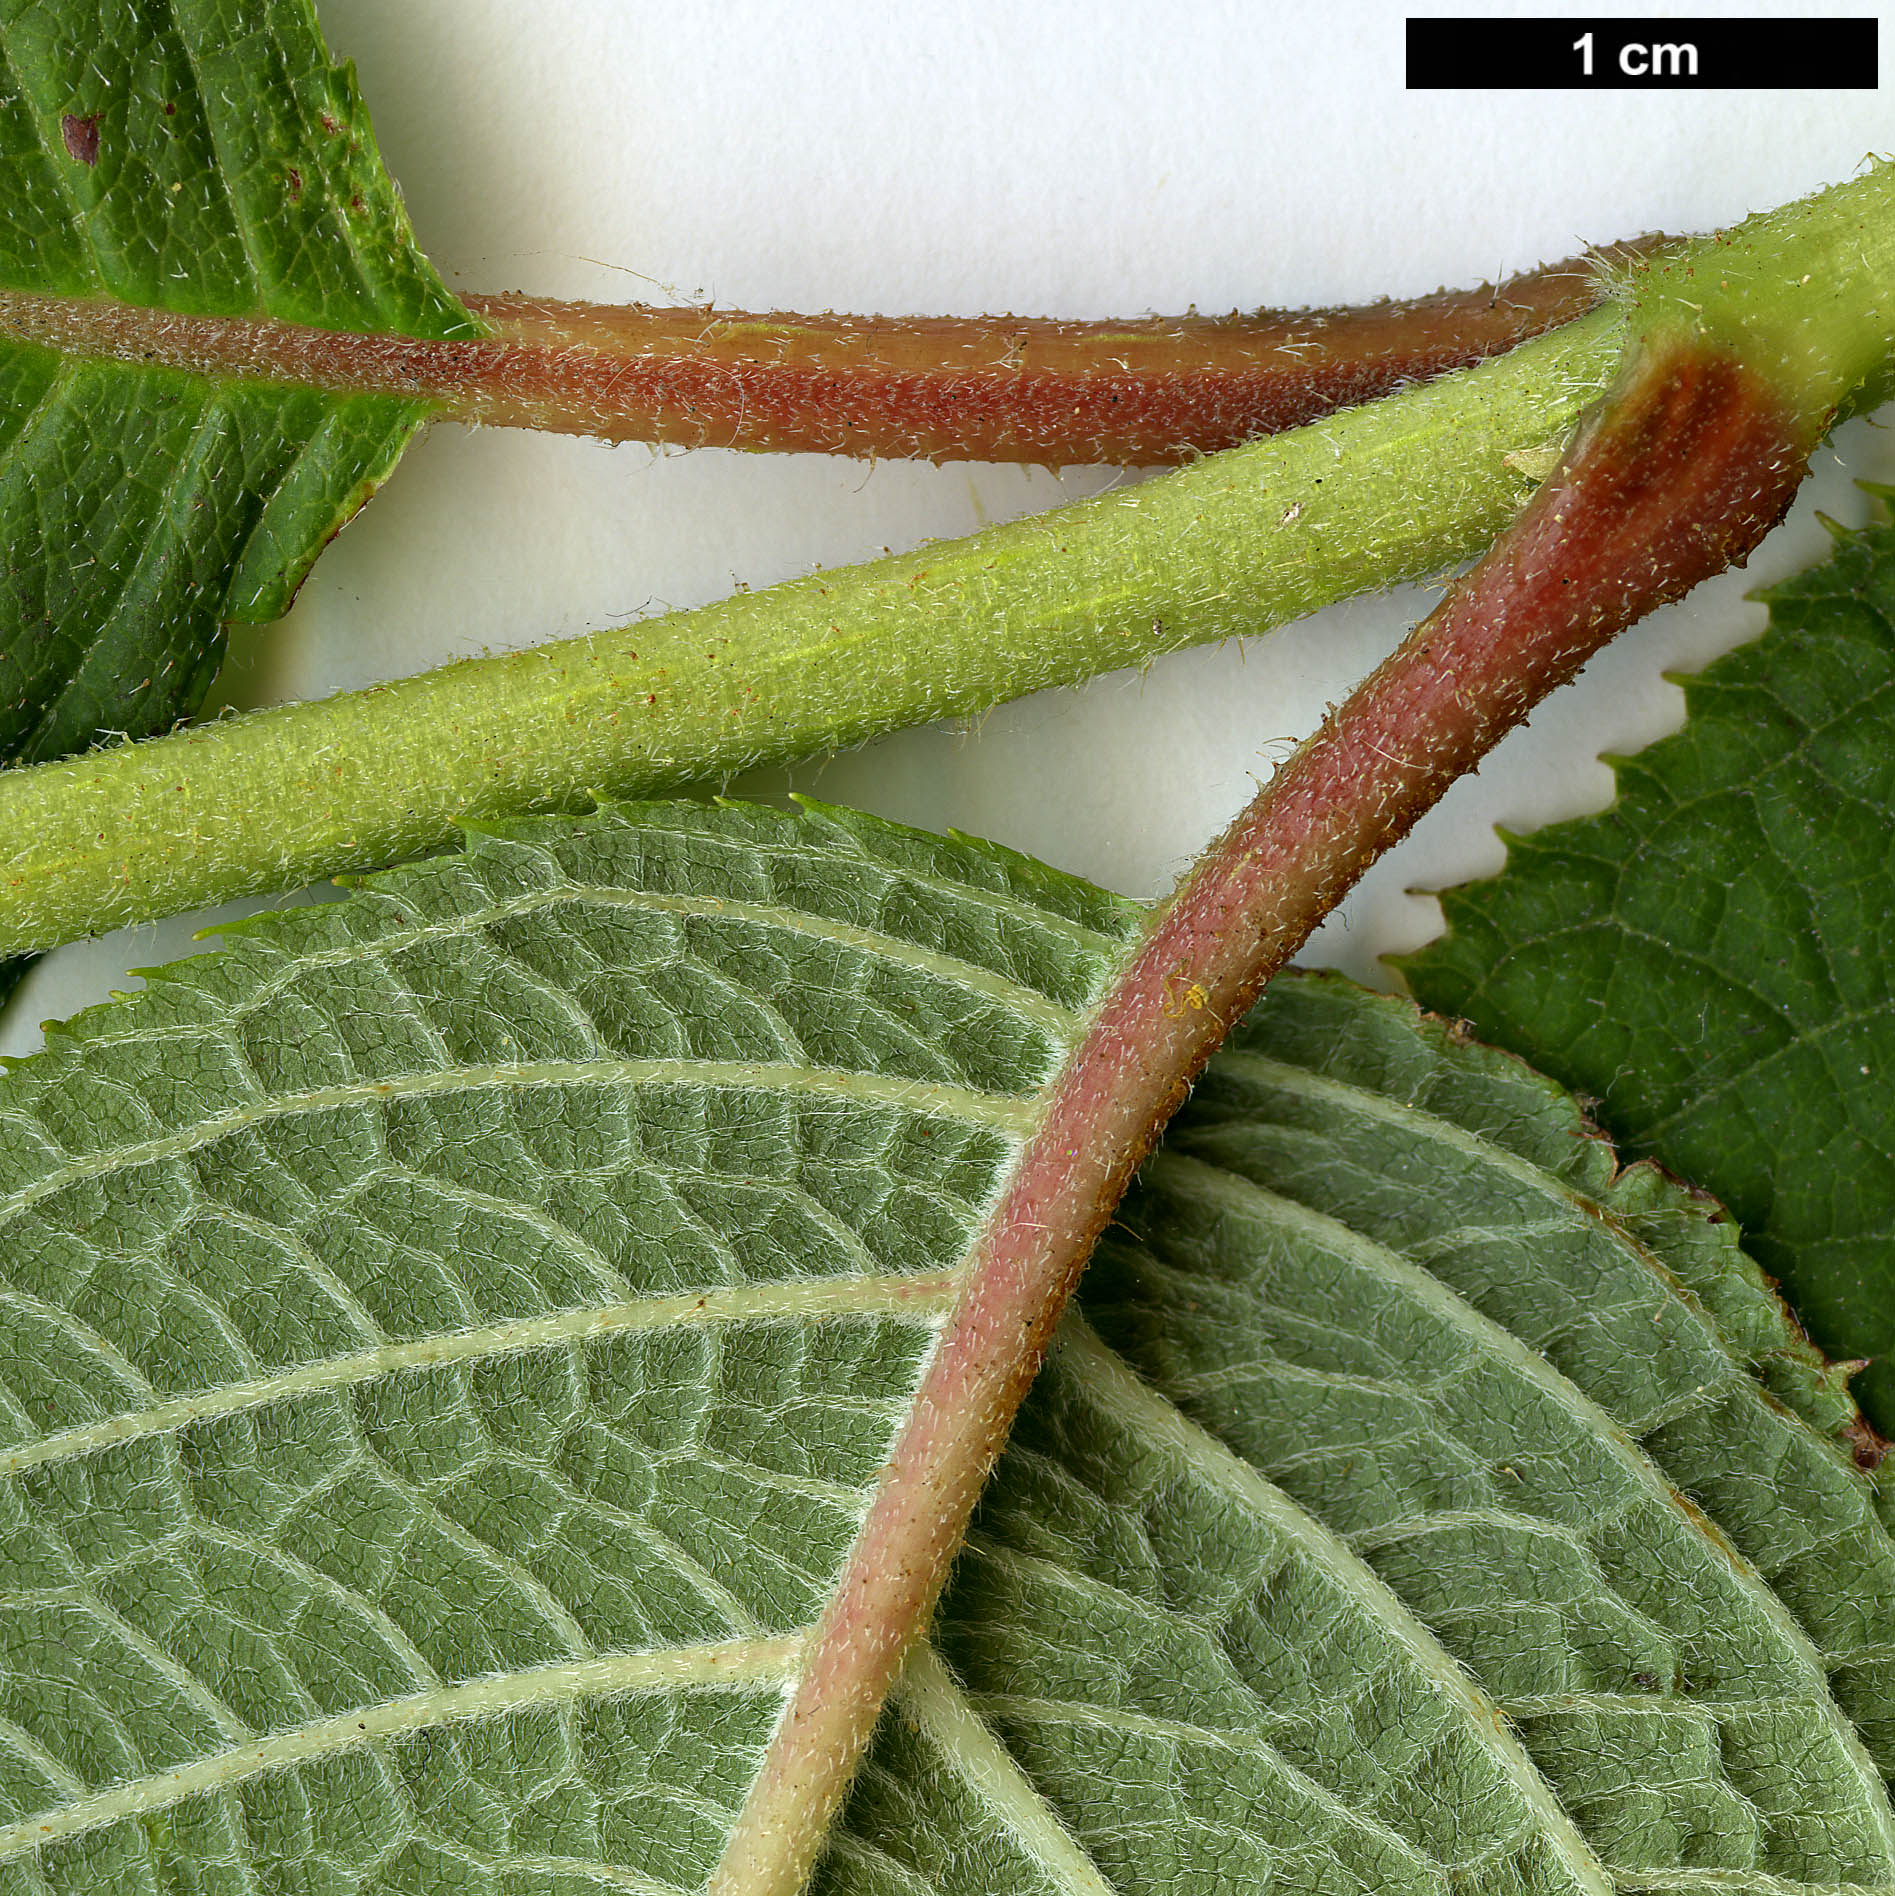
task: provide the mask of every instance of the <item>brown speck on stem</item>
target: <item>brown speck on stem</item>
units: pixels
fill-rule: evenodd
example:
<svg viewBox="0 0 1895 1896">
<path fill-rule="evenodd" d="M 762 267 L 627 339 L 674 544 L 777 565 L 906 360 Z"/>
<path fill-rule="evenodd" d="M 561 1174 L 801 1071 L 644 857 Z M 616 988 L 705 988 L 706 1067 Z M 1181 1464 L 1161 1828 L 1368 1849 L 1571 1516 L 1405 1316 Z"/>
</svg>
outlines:
<svg viewBox="0 0 1895 1896">
<path fill-rule="evenodd" d="M 1857 1466 L 1868 1472 L 1878 1469 L 1889 1454 L 1893 1444 L 1878 1433 L 1864 1417 L 1857 1415 L 1842 1432 L 1842 1438 Z"/>
<path fill-rule="evenodd" d="M 62 117 L 61 126 L 64 145 L 70 157 L 89 168 L 97 165 L 99 154 L 99 127 L 101 114 L 88 115 L 67 114 Z"/>
</svg>

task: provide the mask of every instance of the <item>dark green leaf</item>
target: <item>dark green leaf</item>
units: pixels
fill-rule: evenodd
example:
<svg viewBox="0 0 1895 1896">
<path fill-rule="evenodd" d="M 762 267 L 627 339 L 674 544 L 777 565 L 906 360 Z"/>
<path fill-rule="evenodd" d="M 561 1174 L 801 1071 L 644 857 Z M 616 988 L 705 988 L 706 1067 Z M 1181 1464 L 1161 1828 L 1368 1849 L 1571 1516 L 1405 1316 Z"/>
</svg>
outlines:
<svg viewBox="0 0 1895 1896">
<path fill-rule="evenodd" d="M 304 0 L 14 0 L 0 7 L 0 291 L 229 316 L 270 316 L 337 330 L 395 330 L 430 337 L 472 334 L 472 323 L 416 248 L 348 68 L 332 64 Z M 286 386 L 246 385 L 0 340 L 0 764 L 40 762 L 114 736 L 158 733 L 197 708 L 222 656 L 224 625 L 280 617 L 317 553 L 384 478 L 422 418 L 419 406 L 384 397 L 335 397 Z"/>
<path fill-rule="evenodd" d="M 717 1858 L 983 1221 L 1044 1112 L 1048 1086 L 1140 929 L 1135 908 L 1004 852 L 850 816 L 672 804 L 516 825 L 333 904 L 259 921 L 131 999 L 84 1015 L 0 1083 L 0 1893 L 246 1891 L 692 1896 Z M 1105 1247 L 981 1509 L 935 1629 L 900 1683 L 816 1886 L 832 1896 L 1613 1896 L 1613 1891 L 1889 1896 L 1895 1832 L 1882 1775 L 1895 1760 L 1895 1545 L 1845 1441 L 1852 1414 L 1706 1201 L 1615 1160 L 1551 1083 L 1341 980 L 1286 977 L 1217 1061 Z"/>
<path fill-rule="evenodd" d="M 1895 1349 L 1895 650 L 1895 530 L 1879 526 L 1848 538 L 1829 563 L 1769 591 L 1769 632 L 1686 683 L 1690 718 L 1681 733 L 1617 764 L 1620 798 L 1607 813 L 1511 839 L 1505 873 L 1444 895 L 1449 934 L 1402 964 L 1416 995 L 1597 1101 L 1599 1122 L 1630 1153 L 1649 1155 L 1718 1196 L 1740 1219 L 1746 1245 L 1778 1280 L 1815 1341 L 1833 1358 L 1886 1357 Z M 1881 1360 L 1856 1385 L 1865 1409 L 1884 1431 L 1895 1431 L 1895 1364 Z"/>
</svg>

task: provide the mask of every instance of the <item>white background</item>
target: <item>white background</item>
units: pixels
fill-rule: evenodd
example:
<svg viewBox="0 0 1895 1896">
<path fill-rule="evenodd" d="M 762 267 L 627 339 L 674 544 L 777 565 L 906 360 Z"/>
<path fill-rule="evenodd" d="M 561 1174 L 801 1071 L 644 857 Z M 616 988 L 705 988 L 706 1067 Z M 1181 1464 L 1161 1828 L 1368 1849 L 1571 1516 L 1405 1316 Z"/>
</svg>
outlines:
<svg viewBox="0 0 1895 1896">
<path fill-rule="evenodd" d="M 1115 316 L 1346 301 L 1468 283 L 1642 230 L 1704 230 L 1851 175 L 1869 152 L 1894 148 L 1887 93 L 1406 93 L 1402 20 L 1411 9 L 1376 0 L 1337 5 L 658 4 L 645 0 L 320 0 L 331 47 L 352 58 L 423 244 L 458 289 L 765 308 Z M 411 452 L 386 491 L 328 552 L 285 625 L 240 636 L 224 692 L 241 705 L 325 693 L 479 651 L 534 643 L 938 537 L 1098 490 L 1113 474 L 695 453 L 440 426 Z M 794 775 L 795 786 L 917 822 L 979 830 L 1133 894 L 1158 893 L 1303 731 L 1425 611 L 1430 595 L 1413 590 L 1334 609 L 1295 629 L 1003 708 L 975 730 L 919 731 Z M 1895 431 L 1857 421 L 1825 449 L 1798 511 L 1751 564 L 1628 634 L 1380 866 L 1310 953 L 1376 979 L 1376 956 L 1434 933 L 1436 905 L 1403 892 L 1494 870 L 1503 855 L 1491 825 L 1521 829 L 1603 804 L 1611 788 L 1596 752 L 1633 749 L 1676 724 L 1682 701 L 1662 671 L 1699 664 L 1762 626 L 1743 589 L 1821 556 L 1816 506 L 1850 523 L 1868 516 L 1852 477 L 1895 480 Z M 73 947 L 41 964 L 0 1032 L 0 1050 L 33 1045 L 33 1023 L 106 996 L 131 967 L 183 953 L 202 916 Z M 1810 16 L 1826 9 L 1770 1 L 1699 11 Z"/>
</svg>

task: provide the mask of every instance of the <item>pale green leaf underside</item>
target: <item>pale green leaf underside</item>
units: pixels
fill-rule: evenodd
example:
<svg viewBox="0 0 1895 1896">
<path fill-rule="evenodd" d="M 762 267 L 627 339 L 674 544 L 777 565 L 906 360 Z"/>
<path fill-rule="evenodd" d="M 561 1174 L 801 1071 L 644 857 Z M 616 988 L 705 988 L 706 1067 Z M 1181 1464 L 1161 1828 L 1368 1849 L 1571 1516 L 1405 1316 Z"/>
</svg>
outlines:
<svg viewBox="0 0 1895 1896">
<path fill-rule="evenodd" d="M 397 192 L 382 167 L 351 72 L 330 62 L 307 0 L 5 0 L 0 5 L 0 290 L 113 301 L 192 314 L 267 316 L 339 330 L 383 330 L 433 337 L 473 333 L 469 319 L 415 246 Z M 417 405 L 384 398 L 335 398 L 292 388 L 222 385 L 173 371 L 58 356 L 46 349 L 0 341 L 0 762 L 59 757 L 113 731 L 142 736 L 195 709 L 215 668 L 224 622 L 279 616 L 316 553 L 387 473 L 423 414 Z"/>
<path fill-rule="evenodd" d="M 1140 921 L 1136 909 L 1000 851 L 850 817 L 676 805 L 519 827 L 331 905 L 271 920 L 65 1031 L 0 1088 L 0 1891 L 690 1891 L 713 1866 L 912 1392 L 971 1239 Z M 818 1880 L 831 1895 L 1895 1889 L 1895 1832 L 1881 1775 L 1894 1753 L 1895 1556 L 1867 1480 L 1819 1433 L 1848 1419 L 1739 1253 L 1684 1194 L 1612 1165 L 1553 1088 L 1340 982 L 1285 981 L 1209 1078 L 1101 1257 L 982 1509 L 936 1631 L 897 1694 Z M 1814 1420 L 1764 1394 L 1754 1363 Z"/>
</svg>

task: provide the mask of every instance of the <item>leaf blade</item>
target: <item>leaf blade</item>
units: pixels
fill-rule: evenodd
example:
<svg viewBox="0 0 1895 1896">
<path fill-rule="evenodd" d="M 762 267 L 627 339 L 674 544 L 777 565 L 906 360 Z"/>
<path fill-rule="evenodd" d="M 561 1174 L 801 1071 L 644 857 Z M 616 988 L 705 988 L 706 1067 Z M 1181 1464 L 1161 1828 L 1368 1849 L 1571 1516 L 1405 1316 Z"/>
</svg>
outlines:
<svg viewBox="0 0 1895 1896">
<path fill-rule="evenodd" d="M 954 1283 L 949 1272 L 1112 950 L 1136 912 L 980 846 L 935 842 L 841 816 L 693 810 L 470 841 L 469 853 L 174 970 L 138 1005 L 88 1016 L 7 1084 L 0 1247 L 13 1273 L 7 1330 L 12 1493 L 31 1495 L 33 1568 L 123 1529 L 131 1566 L 158 1556 L 97 1497 L 155 1481 L 201 1524 L 162 1556 L 179 1570 L 90 1628 L 101 1692 L 117 1693 L 94 1749 L 157 1688 L 140 1651 L 175 1632 L 167 1590 L 254 1624 L 258 1586 L 222 1570 L 226 1543 L 287 1587 L 321 1591 L 381 1694 L 353 1719 L 385 1754 L 425 1747 L 496 1691 L 486 1722 L 509 1730 L 610 1686 L 614 1704 L 672 1648 L 706 1654 L 697 1673 L 670 1661 L 673 1688 L 732 1680 L 732 1642 L 765 1643 L 778 1683 L 848 1541 Z M 245 1668 L 202 1654 L 213 1725 L 163 1697 L 190 1759 L 117 1774 L 63 1805 L 38 1854 L 56 1860 L 287 1777 L 313 1800 L 354 1738 L 347 1706 L 317 1718 L 322 1666 L 311 1653 L 231 1708 Z M 670 1850 L 722 1842 L 701 1817 L 628 1848 L 627 1870 L 659 1877 Z M 761 1745 L 781 1693 L 726 1684 L 722 1725 Z M 564 1418 L 565 1459 L 549 1467 L 509 1404 Z M 672 1777 L 660 1756 L 644 1774 L 680 1810 L 704 1762 L 690 1746 Z M 61 1762 L 83 1786 L 87 1722 Z M 78 1262 L 102 1241 L 119 1262 L 106 1274 Z M 69 1555 L 65 1585 L 99 1590 Z M 185 1215 L 145 1214 L 179 1192 Z"/>
<path fill-rule="evenodd" d="M 327 1887 L 696 1890 L 721 1851 L 957 1285 L 956 1267 L 1022 1146 L 1032 1106 L 1140 928 L 1138 910 L 999 851 L 849 817 L 684 805 L 517 826 L 323 907 L 239 928 L 230 949 L 164 970 L 145 996 L 82 1016 L 0 1086 L 0 1783 L 7 1887 L 162 1888 L 323 1872 Z M 1628 1480 L 1653 1522 L 1614 1570 L 1690 1577 L 1630 1620 L 1595 1574 L 1566 1598 L 1566 1567 L 1462 1560 L 1458 1594 L 1417 1586 L 1342 1502 L 1205 1410 L 1218 1379 L 1131 1348 L 1155 1384 L 1075 1330 L 1030 1402 L 942 1610 L 938 1648 L 900 1686 L 818 1881 L 826 1892 L 1362 1890 L 1680 1888 L 1715 1872 L 1863 1893 L 1895 1881 L 1895 1819 L 1824 1678 L 1878 1638 L 1856 1576 L 1821 1660 L 1752 1571 L 1666 1489 L 1654 1463 L 1589 1397 L 1390 1242 L 1479 1262 L 1510 1217 L 1544 1249 L 1558 1220 L 1620 1261 L 1598 1334 L 1659 1362 L 1692 1334 L 1677 1374 L 1742 1387 L 1777 1425 L 1721 1465 L 1740 1498 L 1798 1442 L 1836 1492 L 1776 1502 L 1753 1534 L 1880 1533 L 1862 1473 L 1754 1390 L 1769 1324 L 1723 1333 L 1609 1211 L 1610 1161 L 1545 1083 L 1418 1026 L 1400 1005 L 1300 977 L 1283 983 L 1197 1101 L 1131 1219 L 1188 1243 L 1205 1205 L 1262 1194 L 1238 1177 L 1165 1210 L 1166 1178 L 1276 1148 L 1276 1195 L 1303 1188 L 1312 1100 L 1361 1231 L 1311 1245 L 1328 1212 L 1297 1211 L 1299 1269 L 1334 1298 L 1337 1245 L 1484 1350 L 1483 1402 L 1438 1410 L 1440 1429 L 1526 1435 L 1538 1391 L 1540 1498 L 1572 1489 L 1538 1541 L 1577 1546 Z M 1531 1689 L 1537 1653 L 1496 1647 L 1493 1589 L 1563 1614 L 1568 1634 L 1637 1623 L 1723 1670 L 1681 1717 L 1722 1751 L 1666 1744 L 1671 1830 L 1585 1774 L 1600 1705 Z M 1154 1306 L 1151 1333 L 1214 1352 L 1266 1333 L 1210 1283 Z M 1417 1164 L 1389 1124 L 1463 1153 L 1453 1193 L 1391 1233 L 1367 1182 L 1377 1164 L 1398 1207 Z M 1126 1345 L 1124 1239 L 1088 1290 L 1091 1312 Z M 1393 1335 L 1346 1299 L 1323 1335 Z M 1704 1220 L 1695 1202 L 1643 1199 L 1638 1217 Z M 1343 1122 L 1339 1099 L 1379 1126 L 1380 1156 Z M 1762 1815 L 1730 1831 L 1735 1784 Z M 1420 1339 L 1408 1374 L 1447 1359 Z"/>
<path fill-rule="evenodd" d="M 447 337 L 476 328 L 417 249 L 348 68 L 333 65 L 303 0 L 172 0 L 159 7 L 101 7 L 74 0 L 18 0 L 0 13 L 1 290 L 187 313 L 267 314 L 339 328 Z M 150 736 L 197 709 L 221 658 L 225 623 L 280 617 L 320 549 L 386 476 L 425 415 L 415 402 L 227 382 L 9 341 L 0 345 L 0 431 L 0 761 L 25 764 L 63 756 L 111 736 Z"/>
<path fill-rule="evenodd" d="M 1686 728 L 1619 766 L 1620 800 L 1611 811 L 1514 841 L 1503 876 L 1443 894 L 1451 933 L 1402 965 L 1427 1004 L 1463 1015 L 1567 1084 L 1599 1098 L 1602 1123 L 1627 1147 L 1705 1185 L 1735 1212 L 1760 1263 L 1783 1284 L 1816 1343 L 1834 1358 L 1885 1357 L 1894 1343 L 1895 1279 L 1888 1266 L 1895 1144 L 1877 1078 L 1888 1062 L 1891 1014 L 1884 937 L 1889 875 L 1880 840 L 1892 796 L 1886 768 L 1891 639 L 1888 595 L 1889 529 L 1849 537 L 1829 562 L 1770 591 L 1771 629 L 1686 683 Z M 1860 1378 L 1863 1407 L 1883 1429 L 1895 1428 L 1895 1369 L 1884 1359 Z"/>
</svg>

